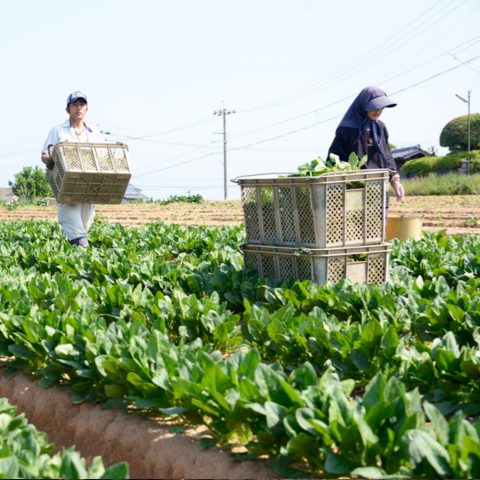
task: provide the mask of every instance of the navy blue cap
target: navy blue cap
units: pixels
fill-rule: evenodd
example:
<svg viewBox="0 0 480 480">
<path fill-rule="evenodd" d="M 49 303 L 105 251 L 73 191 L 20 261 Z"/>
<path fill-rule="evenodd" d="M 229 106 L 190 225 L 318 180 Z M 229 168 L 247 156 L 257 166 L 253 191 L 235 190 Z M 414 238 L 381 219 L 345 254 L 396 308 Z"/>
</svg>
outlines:
<svg viewBox="0 0 480 480">
<path fill-rule="evenodd" d="M 82 99 L 86 102 L 84 103 L 88 103 L 87 98 L 87 97 L 83 92 L 79 91 L 74 91 L 76 92 L 72 92 L 67 98 L 67 107 L 72 103 L 80 99 Z"/>
<path fill-rule="evenodd" d="M 392 99 L 385 95 L 381 95 L 371 99 L 367 104 L 365 108 L 365 111 L 369 112 L 379 110 L 384 108 L 388 108 L 395 107 L 397 104 Z"/>
</svg>

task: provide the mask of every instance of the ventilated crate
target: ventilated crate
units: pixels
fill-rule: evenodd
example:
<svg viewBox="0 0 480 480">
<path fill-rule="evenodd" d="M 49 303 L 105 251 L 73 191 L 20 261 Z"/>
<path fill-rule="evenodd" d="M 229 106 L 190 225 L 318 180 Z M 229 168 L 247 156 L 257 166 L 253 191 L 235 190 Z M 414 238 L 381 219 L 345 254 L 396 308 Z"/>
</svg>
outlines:
<svg viewBox="0 0 480 480">
<path fill-rule="evenodd" d="M 342 278 L 347 278 L 354 282 L 378 284 L 384 283 L 387 279 L 389 259 L 391 244 L 386 242 L 377 245 L 340 248 L 316 249 L 271 246 L 243 243 L 240 248 L 243 252 L 245 268 L 251 267 L 257 270 L 260 276 L 280 280 L 311 280 L 319 284 L 327 282 L 338 283 Z"/>
<path fill-rule="evenodd" d="M 389 169 L 361 170 L 349 173 L 337 173 L 327 174 L 316 177 L 297 177 L 264 175 L 241 177 L 234 180 L 241 186 L 241 196 L 247 240 L 250 243 L 285 246 L 304 246 L 320 248 L 374 244 L 385 242 L 385 206 L 389 175 Z"/>
<path fill-rule="evenodd" d="M 113 204 L 121 203 L 131 177 L 131 173 L 128 162 L 128 146 L 121 143 L 84 143 L 62 142 L 54 145 L 52 154 L 54 161 L 54 168 L 47 171 L 47 178 L 53 190 L 56 200 L 60 203 L 80 203 Z"/>
</svg>

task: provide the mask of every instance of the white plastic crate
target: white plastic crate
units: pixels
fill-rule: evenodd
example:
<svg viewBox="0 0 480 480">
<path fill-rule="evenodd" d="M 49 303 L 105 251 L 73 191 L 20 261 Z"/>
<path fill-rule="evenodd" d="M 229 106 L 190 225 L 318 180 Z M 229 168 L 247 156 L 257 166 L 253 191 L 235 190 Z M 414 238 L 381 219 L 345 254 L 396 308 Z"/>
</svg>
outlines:
<svg viewBox="0 0 480 480">
<path fill-rule="evenodd" d="M 121 203 L 131 177 L 131 173 L 128 162 L 128 146 L 121 143 L 85 143 L 61 142 L 51 146 L 53 150 L 52 155 L 55 163 L 53 170 L 47 170 L 47 177 L 58 203 L 80 203 L 113 204 Z"/>
<path fill-rule="evenodd" d="M 241 195 L 247 242 L 265 245 L 292 246 L 304 246 L 322 248 L 375 244 L 385 242 L 385 204 L 390 170 L 384 169 L 377 170 L 361 170 L 349 173 L 338 172 L 314 177 L 293 177 L 268 174 L 257 176 L 240 177 L 234 180 L 241 186 Z"/>
<path fill-rule="evenodd" d="M 376 245 L 341 248 L 317 249 L 282 247 L 276 247 L 252 244 L 242 244 L 240 247 L 243 252 L 245 268 L 252 267 L 257 270 L 260 276 L 280 280 L 311 280 L 319 284 L 327 282 L 337 283 L 343 278 L 347 278 L 354 282 L 378 284 L 384 283 L 387 279 L 391 244 L 386 242 Z"/>
</svg>

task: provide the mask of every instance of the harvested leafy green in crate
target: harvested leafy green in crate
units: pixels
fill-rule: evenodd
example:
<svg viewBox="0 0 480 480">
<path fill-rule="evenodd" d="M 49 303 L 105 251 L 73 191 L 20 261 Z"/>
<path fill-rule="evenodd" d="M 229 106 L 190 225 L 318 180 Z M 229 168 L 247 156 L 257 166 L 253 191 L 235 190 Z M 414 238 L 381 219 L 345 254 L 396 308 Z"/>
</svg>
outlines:
<svg viewBox="0 0 480 480">
<path fill-rule="evenodd" d="M 52 155 L 55 163 L 53 170 L 47 170 L 47 177 L 58 203 L 80 203 L 117 204 L 121 203 L 131 177 L 131 173 L 128 161 L 128 146 L 121 143 L 86 143 L 60 142 L 53 146 Z"/>
<path fill-rule="evenodd" d="M 324 161 L 320 156 L 310 162 L 300 165 L 297 172 L 289 175 L 290 176 L 296 176 L 300 177 L 307 176 L 317 176 L 340 171 L 343 172 L 359 170 L 366 164 L 368 157 L 364 156 L 361 160 L 354 151 L 349 156 L 348 162 L 341 161 L 337 155 L 332 154 Z"/>
</svg>

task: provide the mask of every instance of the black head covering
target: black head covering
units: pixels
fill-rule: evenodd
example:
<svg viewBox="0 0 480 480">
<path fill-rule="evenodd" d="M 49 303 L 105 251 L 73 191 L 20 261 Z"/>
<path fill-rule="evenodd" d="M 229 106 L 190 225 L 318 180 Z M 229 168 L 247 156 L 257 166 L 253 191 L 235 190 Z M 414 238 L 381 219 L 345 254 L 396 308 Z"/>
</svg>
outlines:
<svg viewBox="0 0 480 480">
<path fill-rule="evenodd" d="M 361 131 L 366 127 L 368 118 L 367 112 L 381 109 L 387 107 L 393 107 L 397 105 L 389 98 L 384 91 L 377 87 L 373 86 L 370 86 L 363 89 L 358 95 L 352 103 L 338 126 L 342 127 L 359 128 Z"/>
<path fill-rule="evenodd" d="M 378 87 L 374 86 L 370 86 L 363 89 L 358 95 L 352 103 L 342 119 L 338 127 L 346 127 L 353 128 L 358 130 L 358 136 L 360 137 L 367 127 L 371 127 L 372 136 L 374 145 L 378 152 L 381 150 L 381 130 L 376 121 L 370 120 L 367 114 L 368 112 L 382 109 L 386 107 L 393 107 L 397 104 L 387 96 L 385 92 Z"/>
</svg>

